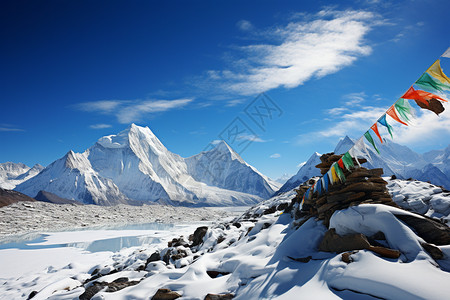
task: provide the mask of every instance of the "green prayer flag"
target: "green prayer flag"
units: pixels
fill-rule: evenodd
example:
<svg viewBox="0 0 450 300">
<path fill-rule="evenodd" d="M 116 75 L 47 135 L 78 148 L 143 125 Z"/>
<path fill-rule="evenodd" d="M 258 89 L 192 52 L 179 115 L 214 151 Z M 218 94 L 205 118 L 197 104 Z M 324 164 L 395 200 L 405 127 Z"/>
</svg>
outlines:
<svg viewBox="0 0 450 300">
<path fill-rule="evenodd" d="M 334 166 L 336 173 L 339 178 L 341 182 L 345 182 L 345 176 L 342 170 L 341 169 L 338 165 L 339 164 L 335 164 Z"/>
<path fill-rule="evenodd" d="M 433 77 L 429 74 L 428 73 L 424 73 L 416 82 L 415 84 L 423 89 L 431 89 L 431 90 L 443 92 L 445 90 L 450 90 L 450 86 L 447 84 L 441 82 Z"/>
<path fill-rule="evenodd" d="M 394 103 L 395 108 L 401 117 L 406 121 L 410 121 L 410 117 L 413 116 L 414 116 L 414 111 L 412 107 L 410 105 L 408 101 L 402 98 L 401 98 L 397 100 L 395 104 Z"/>
<path fill-rule="evenodd" d="M 342 160 L 346 169 L 349 170 L 354 167 L 353 159 L 349 153 L 350 152 L 347 152 L 343 155 Z"/>
<path fill-rule="evenodd" d="M 374 141 L 369 132 L 368 130 L 364 135 L 364 136 L 372 145 L 377 152 L 379 155 L 380 153 L 376 146 Z"/>
</svg>

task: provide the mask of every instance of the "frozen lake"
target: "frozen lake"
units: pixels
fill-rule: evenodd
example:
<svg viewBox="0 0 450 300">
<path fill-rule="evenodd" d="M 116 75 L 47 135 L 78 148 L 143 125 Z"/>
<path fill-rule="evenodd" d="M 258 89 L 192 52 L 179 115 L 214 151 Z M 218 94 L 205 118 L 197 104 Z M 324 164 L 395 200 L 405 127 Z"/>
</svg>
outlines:
<svg viewBox="0 0 450 300">
<path fill-rule="evenodd" d="M 80 230 L 53 232 L 45 232 L 19 236 L 5 243 L 0 244 L 0 279 L 17 277 L 29 272 L 35 272 L 62 267 L 76 258 L 76 261 L 85 262 L 98 259 L 100 255 L 105 258 L 116 252 L 126 248 L 134 247 L 161 248 L 167 246 L 167 242 L 180 235 L 188 236 L 194 232 L 197 227 L 211 224 L 211 222 L 197 222 L 199 223 L 179 224 L 153 223 L 124 225 L 112 227 L 85 228 Z"/>
</svg>

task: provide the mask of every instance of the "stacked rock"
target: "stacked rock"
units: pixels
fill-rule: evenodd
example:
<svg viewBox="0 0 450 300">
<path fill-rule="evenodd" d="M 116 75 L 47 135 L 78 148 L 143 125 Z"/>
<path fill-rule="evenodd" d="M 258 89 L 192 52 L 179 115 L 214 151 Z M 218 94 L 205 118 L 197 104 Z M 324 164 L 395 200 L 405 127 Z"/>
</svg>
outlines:
<svg viewBox="0 0 450 300">
<path fill-rule="evenodd" d="M 393 206 L 397 206 L 393 201 L 386 188 L 387 182 L 380 177 L 383 173 L 383 169 L 379 168 L 370 170 L 362 167 L 358 167 L 350 171 L 344 169 L 345 182 L 329 184 L 328 191 L 320 195 L 316 192 L 310 197 L 304 200 L 300 215 L 306 215 L 315 216 L 319 219 L 324 221 L 324 225 L 328 226 L 330 218 L 335 211 L 347 208 L 351 206 L 368 203 L 375 204 L 384 204 Z M 343 156 L 332 153 L 328 153 L 321 157 L 321 163 L 316 166 L 320 169 L 322 174 L 325 175 L 333 163 L 339 160 Z M 315 181 L 312 179 L 301 186 L 297 191 L 296 201 L 301 201 L 306 191 Z M 359 159 L 360 164 L 367 160 Z M 354 165 L 358 166 L 355 160 Z"/>
</svg>

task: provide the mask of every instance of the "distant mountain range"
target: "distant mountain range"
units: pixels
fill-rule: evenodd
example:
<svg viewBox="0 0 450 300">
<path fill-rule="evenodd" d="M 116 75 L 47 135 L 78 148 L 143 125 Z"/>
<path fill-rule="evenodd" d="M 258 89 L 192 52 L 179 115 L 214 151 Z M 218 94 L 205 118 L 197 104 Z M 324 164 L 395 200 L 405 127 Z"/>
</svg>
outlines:
<svg viewBox="0 0 450 300">
<path fill-rule="evenodd" d="M 385 176 L 395 175 L 399 178 L 407 179 L 412 178 L 423 181 L 429 181 L 434 184 L 442 186 L 447 189 L 450 189 L 450 144 L 447 148 L 440 150 L 434 150 L 421 154 L 417 153 L 405 146 L 397 144 L 389 140 L 384 140 L 383 144 L 377 142 L 377 147 L 382 155 L 378 155 L 371 146 L 367 146 L 367 151 L 365 157 L 368 161 L 364 166 L 368 168 L 383 168 Z M 298 186 L 312 176 L 320 176 L 320 171 L 314 166 L 320 163 L 320 155 L 316 151 L 309 159 L 299 170 L 296 175 L 290 178 L 280 189 L 277 194 L 287 191 Z M 337 154 L 342 154 L 346 152 L 355 144 L 356 141 L 346 136 L 337 145 L 334 151 Z"/>
<path fill-rule="evenodd" d="M 5 163 L 0 163 L 0 188 L 12 190 L 19 184 L 33 177 L 45 168 L 38 164 L 35 165 L 31 168 L 24 164 L 20 163 L 7 162 Z"/>
<path fill-rule="evenodd" d="M 92 147 L 81 153 L 71 151 L 45 168 L 37 175 L 17 185 L 14 189 L 34 198 L 41 191 L 47 191 L 62 198 L 74 200 L 88 204 L 111 205 L 121 203 L 156 203 L 207 206 L 230 205 L 251 205 L 268 198 L 281 186 L 263 175 L 247 163 L 222 140 L 214 148 L 188 158 L 184 158 L 169 151 L 148 127 L 142 127 L 132 124 L 125 130 L 116 135 L 111 135 L 100 138 Z"/>
</svg>

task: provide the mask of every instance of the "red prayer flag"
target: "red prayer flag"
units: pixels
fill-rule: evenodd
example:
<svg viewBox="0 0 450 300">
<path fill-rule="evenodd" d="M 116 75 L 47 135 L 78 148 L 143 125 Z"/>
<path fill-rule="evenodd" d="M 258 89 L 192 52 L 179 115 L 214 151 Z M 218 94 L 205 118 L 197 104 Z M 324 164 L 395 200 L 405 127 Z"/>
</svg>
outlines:
<svg viewBox="0 0 450 300">
<path fill-rule="evenodd" d="M 434 98 L 442 101 L 447 102 L 447 100 L 440 97 L 434 94 L 421 90 L 416 90 L 412 87 L 410 87 L 410 89 L 400 98 L 415 100 L 420 102 L 428 106 L 428 101 Z"/>
<path fill-rule="evenodd" d="M 344 168 L 344 164 L 342 159 L 343 158 L 339 159 L 338 164 L 340 168 L 341 166 L 341 169 L 346 170 Z"/>
<path fill-rule="evenodd" d="M 380 140 L 381 143 L 383 143 L 381 136 L 379 133 L 377 125 L 377 123 L 376 123 L 372 125 L 371 128 L 373 130 Z"/>
<path fill-rule="evenodd" d="M 387 111 L 386 113 L 390 116 L 395 120 L 400 123 L 405 125 L 408 126 L 408 124 L 407 124 L 400 119 L 397 114 L 395 110 L 394 106 L 391 106 Z"/>
</svg>

